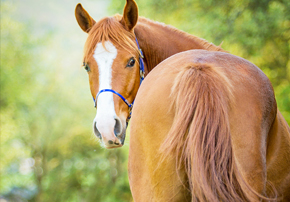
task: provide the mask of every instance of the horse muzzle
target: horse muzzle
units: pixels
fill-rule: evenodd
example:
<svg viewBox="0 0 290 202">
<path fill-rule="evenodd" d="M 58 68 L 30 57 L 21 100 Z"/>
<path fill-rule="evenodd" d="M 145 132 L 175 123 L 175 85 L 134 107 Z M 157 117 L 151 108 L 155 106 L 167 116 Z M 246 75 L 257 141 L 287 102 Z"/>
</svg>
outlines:
<svg viewBox="0 0 290 202">
<path fill-rule="evenodd" d="M 94 123 L 94 133 L 100 140 L 105 148 L 109 149 L 123 146 L 125 140 L 126 126 L 126 122 L 121 120 L 119 117 L 115 116 L 114 118 L 105 117 L 101 118 L 95 118 Z"/>
</svg>

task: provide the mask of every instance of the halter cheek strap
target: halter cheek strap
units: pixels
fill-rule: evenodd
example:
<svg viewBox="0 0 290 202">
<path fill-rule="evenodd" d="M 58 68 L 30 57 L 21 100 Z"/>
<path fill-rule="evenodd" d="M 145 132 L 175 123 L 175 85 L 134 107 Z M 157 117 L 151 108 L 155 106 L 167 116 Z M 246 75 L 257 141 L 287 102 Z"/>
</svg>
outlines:
<svg viewBox="0 0 290 202">
<path fill-rule="evenodd" d="M 129 115 L 126 121 L 128 127 L 128 123 L 131 117 L 134 101 L 131 103 L 126 99 L 121 94 L 117 92 L 112 89 L 101 89 L 96 96 L 96 98 L 93 97 L 94 102 L 94 106 L 96 107 L 96 103 L 98 96 L 102 93 L 106 92 L 110 92 L 115 94 L 119 96 L 127 105 L 129 109 Z M 142 51 L 139 45 L 137 38 L 135 37 L 136 42 L 138 47 L 139 53 L 139 59 L 140 77 L 140 86 L 142 82 L 144 80 L 145 74 L 144 62 L 143 60 L 144 56 Z"/>
<path fill-rule="evenodd" d="M 135 38 L 138 48 L 140 54 L 139 58 L 140 74 L 140 86 L 142 82 L 144 80 L 145 74 L 144 62 L 143 60 L 144 56 L 142 51 L 139 45 L 137 38 L 135 36 Z"/>
</svg>

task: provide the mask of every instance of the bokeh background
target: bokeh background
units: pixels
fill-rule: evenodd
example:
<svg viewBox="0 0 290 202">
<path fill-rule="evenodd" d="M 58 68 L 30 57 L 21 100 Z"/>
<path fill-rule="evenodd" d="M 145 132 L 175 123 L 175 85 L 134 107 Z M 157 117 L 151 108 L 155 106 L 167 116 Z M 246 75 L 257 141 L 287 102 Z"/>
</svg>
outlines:
<svg viewBox="0 0 290 202">
<path fill-rule="evenodd" d="M 121 149 L 107 150 L 100 147 L 92 132 L 92 122 L 95 115 L 95 111 L 90 93 L 87 75 L 82 67 L 82 57 L 86 34 L 79 28 L 74 16 L 74 8 L 79 1 L 95 20 L 122 12 L 126 0 L 1 0 L 1 64 L 0 121 L 1 135 L 0 168 L 0 202 L 15 201 L 28 201 L 43 202 L 50 201 L 89 202 L 93 201 L 108 202 L 119 202 L 131 201 L 127 172 L 128 146 L 129 138 Z M 290 0 L 179 0 L 136 0 L 140 15 L 157 21 L 172 25 L 182 30 L 203 38 L 217 45 L 221 44 L 225 50 L 249 60 L 261 68 L 270 79 L 274 87 L 278 106 L 286 120 L 290 124 Z"/>
</svg>

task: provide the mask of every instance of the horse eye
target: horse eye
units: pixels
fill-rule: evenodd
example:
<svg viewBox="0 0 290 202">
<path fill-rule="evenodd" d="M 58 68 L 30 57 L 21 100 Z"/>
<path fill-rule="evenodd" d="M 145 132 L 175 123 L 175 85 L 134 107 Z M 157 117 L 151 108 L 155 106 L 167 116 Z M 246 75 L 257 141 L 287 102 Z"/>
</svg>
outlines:
<svg viewBox="0 0 290 202">
<path fill-rule="evenodd" d="M 88 64 L 84 63 L 83 64 L 84 68 L 88 73 L 90 70 L 90 68 Z"/>
<path fill-rule="evenodd" d="M 133 67 L 135 63 L 135 59 L 134 58 L 130 58 L 130 60 L 128 62 L 126 67 Z"/>
</svg>

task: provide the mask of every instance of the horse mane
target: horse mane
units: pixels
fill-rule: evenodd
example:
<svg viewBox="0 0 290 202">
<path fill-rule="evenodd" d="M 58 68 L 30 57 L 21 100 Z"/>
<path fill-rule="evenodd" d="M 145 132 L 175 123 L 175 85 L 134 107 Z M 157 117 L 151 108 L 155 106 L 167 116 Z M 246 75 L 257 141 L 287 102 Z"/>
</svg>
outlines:
<svg viewBox="0 0 290 202">
<path fill-rule="evenodd" d="M 135 42 L 135 37 L 134 33 L 127 31 L 124 27 L 120 22 L 122 18 L 122 16 L 118 14 L 117 14 L 111 17 L 106 17 L 100 20 L 96 23 L 93 26 L 90 31 L 89 31 L 87 40 L 85 44 L 84 51 L 84 61 L 86 61 L 88 57 L 92 55 L 93 54 L 96 47 L 97 43 L 102 42 L 103 47 L 106 49 L 104 45 L 105 41 L 109 41 L 113 43 L 113 44 L 121 47 L 127 51 L 131 53 L 132 53 L 132 49 L 135 53 L 139 52 L 138 48 Z"/>
<path fill-rule="evenodd" d="M 131 53 L 134 52 L 139 53 L 138 47 L 135 42 L 135 36 L 133 32 L 128 32 L 125 28 L 120 22 L 122 18 L 121 14 L 117 14 L 111 17 L 107 17 L 103 18 L 93 25 L 91 29 L 88 34 L 88 37 L 85 44 L 84 51 L 84 62 L 92 55 L 96 47 L 97 43 L 102 42 L 105 49 L 104 42 L 109 41 L 127 51 Z M 199 46 L 206 50 L 213 51 L 225 51 L 219 46 L 215 46 L 214 44 L 210 43 L 204 39 L 198 37 L 187 33 L 169 25 L 151 20 L 140 16 L 138 22 L 149 24 L 153 26 L 160 26 L 169 31 L 185 37 L 194 42 Z"/>
<path fill-rule="evenodd" d="M 170 32 L 174 32 L 178 34 L 179 35 L 183 36 L 188 39 L 193 41 L 205 50 L 212 51 L 219 51 L 226 52 L 228 51 L 224 51 L 221 47 L 222 43 L 218 46 L 217 46 L 212 43 L 211 43 L 204 39 L 188 33 L 178 29 L 170 25 L 168 25 L 164 23 L 156 21 L 154 21 L 144 17 L 139 17 L 139 22 L 143 22 L 143 23 L 162 27 Z"/>
</svg>

